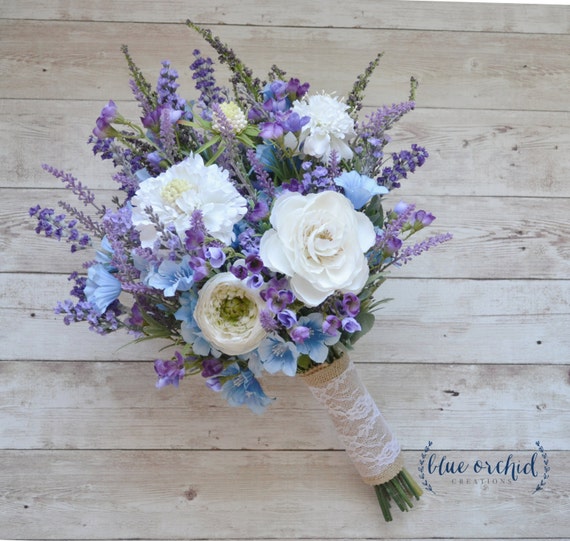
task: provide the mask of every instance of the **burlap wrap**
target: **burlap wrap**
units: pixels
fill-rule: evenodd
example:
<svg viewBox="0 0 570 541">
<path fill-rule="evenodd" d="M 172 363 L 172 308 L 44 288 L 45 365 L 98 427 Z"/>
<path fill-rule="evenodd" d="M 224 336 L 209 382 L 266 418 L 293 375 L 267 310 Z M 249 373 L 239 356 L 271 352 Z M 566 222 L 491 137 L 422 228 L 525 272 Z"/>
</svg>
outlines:
<svg viewBox="0 0 570 541">
<path fill-rule="evenodd" d="M 300 376 L 307 384 L 318 402 L 325 406 L 349 457 L 365 482 L 370 485 L 380 485 L 395 477 L 403 467 L 403 461 L 400 455 L 400 447 L 373 399 L 362 382 L 354 364 L 345 352 L 341 357 L 332 363 L 319 366 Z"/>
</svg>

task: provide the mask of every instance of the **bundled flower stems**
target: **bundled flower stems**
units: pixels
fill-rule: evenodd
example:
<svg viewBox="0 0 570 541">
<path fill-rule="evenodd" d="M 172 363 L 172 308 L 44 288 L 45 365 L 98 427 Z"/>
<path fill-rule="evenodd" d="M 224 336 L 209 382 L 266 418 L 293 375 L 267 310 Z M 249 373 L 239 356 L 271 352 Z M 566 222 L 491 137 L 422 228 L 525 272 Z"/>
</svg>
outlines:
<svg viewBox="0 0 570 541">
<path fill-rule="evenodd" d="M 212 59 L 195 49 L 190 67 L 196 89 L 189 99 L 179 93 L 178 72 L 164 60 L 155 85 L 147 81 L 125 45 L 122 49 L 130 76 L 130 86 L 140 107 L 140 122 L 126 119 L 112 99 L 102 108 L 89 141 L 95 155 L 114 164 L 117 192 L 111 204 L 96 200 L 95 194 L 75 177 L 48 164 L 43 168 L 62 182 L 82 204 L 79 208 L 62 199 L 59 211 L 37 205 L 30 209 L 38 234 L 68 243 L 73 254 L 84 254 L 82 265 L 71 274 L 70 298 L 59 302 L 55 309 L 67 325 L 78 322 L 103 335 L 123 330 L 136 341 L 159 339 L 170 345 L 171 356 L 155 360 L 156 386 L 177 385 L 194 375 L 234 406 L 245 406 L 260 414 L 274 401 L 263 390 L 262 377 L 267 374 L 300 375 L 330 414 L 341 439 L 365 482 L 374 486 L 386 521 L 391 519 L 390 500 L 406 511 L 421 491 L 402 465 L 400 448 L 346 354 L 374 324 L 375 314 L 385 300 L 373 297 L 387 277 L 387 270 L 409 263 L 414 257 L 452 238 L 447 232 L 413 242 L 409 239 L 431 225 L 436 217 L 410 202 L 389 200 L 390 193 L 426 162 L 429 153 L 416 143 L 401 151 L 388 150 L 391 126 L 415 107 L 416 81 L 412 78 L 409 100 L 382 107 L 361 118 L 365 89 L 381 57 L 380 53 L 358 76 L 346 100 L 331 93 L 310 93 L 310 86 L 273 65 L 264 81 L 256 77 L 231 49 L 208 30 L 188 21 L 188 26 L 199 33 L 231 72 L 230 87 L 218 84 Z"/>
<path fill-rule="evenodd" d="M 399 443 L 392 433 L 383 416 L 362 381 L 354 364 L 347 353 L 343 352 L 332 364 L 324 364 L 314 368 L 301 376 L 318 402 L 326 408 L 347 453 L 365 483 L 374 486 L 377 497 L 386 521 L 391 521 L 390 500 L 393 500 L 402 511 L 406 511 L 413 506 L 413 498 L 418 499 L 423 492 L 403 466 Z"/>
</svg>

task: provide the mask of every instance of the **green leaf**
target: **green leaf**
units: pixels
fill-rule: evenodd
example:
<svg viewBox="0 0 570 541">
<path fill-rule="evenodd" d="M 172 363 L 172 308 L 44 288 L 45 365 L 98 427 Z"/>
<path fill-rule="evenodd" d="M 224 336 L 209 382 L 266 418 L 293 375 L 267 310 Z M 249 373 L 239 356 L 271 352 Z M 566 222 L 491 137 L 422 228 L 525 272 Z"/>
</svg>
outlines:
<svg viewBox="0 0 570 541">
<path fill-rule="evenodd" d="M 364 210 L 366 215 L 370 220 L 374 226 L 382 228 L 384 221 L 384 213 L 382 205 L 382 196 L 377 194 L 373 196 L 366 206 Z"/>
<path fill-rule="evenodd" d="M 217 135 L 215 135 L 209 140 L 205 143 L 199 148 L 195 151 L 198 154 L 200 154 L 208 149 L 215 144 L 220 142 L 221 140 L 221 136 Z"/>
</svg>

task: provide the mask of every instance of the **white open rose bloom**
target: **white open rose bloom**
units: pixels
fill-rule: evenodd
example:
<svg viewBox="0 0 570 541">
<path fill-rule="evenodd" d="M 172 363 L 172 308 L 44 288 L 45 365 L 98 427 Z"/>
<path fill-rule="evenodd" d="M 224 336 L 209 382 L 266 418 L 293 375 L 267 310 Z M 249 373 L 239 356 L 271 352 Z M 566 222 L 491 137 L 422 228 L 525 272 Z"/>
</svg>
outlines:
<svg viewBox="0 0 570 541">
<path fill-rule="evenodd" d="M 369 276 L 368 262 L 364 254 L 376 242 L 374 226 L 366 215 L 355 210 L 351 202 L 342 194 L 332 191 L 326 191 L 316 194 L 302 195 L 298 193 L 285 193 L 275 201 L 270 218 L 273 229 L 264 233 L 260 245 L 260 255 L 265 265 L 273 271 L 282 273 L 290 277 L 290 284 L 297 297 L 308 306 L 316 306 L 336 291 L 344 293 L 351 292 L 357 294 L 362 290 Z"/>
<path fill-rule="evenodd" d="M 186 239 L 185 232 L 190 227 L 190 217 L 195 210 L 201 210 L 205 227 L 212 236 L 228 245 L 233 239 L 233 226 L 247 213 L 247 201 L 242 197 L 228 178 L 228 172 L 216 165 L 205 166 L 201 155 L 190 155 L 188 158 L 170 168 L 158 176 L 143 181 L 132 200 L 132 219 L 134 226 L 141 232 L 141 246 L 151 248 L 160 235 L 145 209 L 150 206 L 165 227 L 173 226 L 182 241 Z"/>
<path fill-rule="evenodd" d="M 194 318 L 204 336 L 216 349 L 228 355 L 240 355 L 254 350 L 265 336 L 266 332 L 261 325 L 259 315 L 264 306 L 262 300 L 257 291 L 248 287 L 230 272 L 216 274 L 200 289 L 197 303 L 194 312 Z"/>
<path fill-rule="evenodd" d="M 336 97 L 325 94 L 316 94 L 302 100 L 293 102 L 292 111 L 298 113 L 300 117 L 308 116 L 311 120 L 302 127 L 300 140 L 303 144 L 303 153 L 318 158 L 324 163 L 328 163 L 332 150 L 336 151 L 340 159 L 349 159 L 354 155 L 347 142 L 355 135 L 354 122 L 347 112 L 348 106 Z"/>
</svg>

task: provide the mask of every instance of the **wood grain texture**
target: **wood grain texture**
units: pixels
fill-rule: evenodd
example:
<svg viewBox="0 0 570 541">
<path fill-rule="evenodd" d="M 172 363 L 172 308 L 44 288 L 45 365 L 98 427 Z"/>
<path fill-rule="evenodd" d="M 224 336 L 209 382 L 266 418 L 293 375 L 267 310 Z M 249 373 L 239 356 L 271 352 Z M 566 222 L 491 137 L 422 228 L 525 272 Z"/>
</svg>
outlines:
<svg viewBox="0 0 570 541">
<path fill-rule="evenodd" d="M 263 416 L 257 416 L 245 409 L 230 409 L 222 398 L 208 390 L 199 376 L 185 379 L 179 388 L 153 389 L 155 378 L 151 362 L 20 361 L 0 361 L 0 394 L 4 397 L 3 422 L 0 432 L 0 447 L 12 449 L 91 449 L 294 450 L 342 449 L 332 425 L 323 418 L 323 412 L 301 380 L 284 376 L 263 377 L 264 386 L 275 401 Z M 475 449 L 526 449 L 539 438 L 553 450 L 566 448 L 569 420 L 564 418 L 570 408 L 569 375 L 567 366 L 495 364 L 469 365 L 414 363 L 368 363 L 355 356 L 360 375 L 405 449 L 419 450 L 431 439 L 439 448 L 456 450 Z M 43 382 L 40 387 L 29 384 L 36 376 Z M 405 382 L 407 393 L 402 393 L 400 382 Z M 225 422 L 230 415 L 233 423 Z"/>
<path fill-rule="evenodd" d="M 570 99 L 570 6 L 558 6 L 361 0 L 357 3 L 292 0 L 288 3 L 253 0 L 134 1 L 0 0 L 0 301 L 0 539 L 69 540 L 333 540 L 563 540 L 570 531 Z M 404 199 L 436 214 L 433 232 L 452 231 L 455 240 L 393 272 L 379 294 L 394 299 L 379 312 L 374 330 L 360 341 L 352 355 L 368 388 L 398 436 L 409 471 L 418 476 L 422 452 L 457 463 L 529 461 L 541 441 L 551 469 L 544 490 L 532 493 L 546 471 L 539 453 L 534 472 L 514 480 L 496 471 L 479 475 L 423 471 L 435 493 L 426 493 L 413 511 L 384 525 L 372 490 L 361 482 L 347 458 L 328 418 L 299 380 L 282 376 L 264 378 L 268 394 L 277 398 L 263 417 L 230 407 L 197 378 L 184 380 L 179 389 L 155 389 L 152 360 L 170 355 L 159 343 L 130 345 L 128 335 L 100 337 L 79 325 L 66 327 L 52 309 L 56 302 L 67 297 L 69 274 L 83 258 L 70 255 L 66 246 L 37 237 L 26 211 L 34 204 L 56 206 L 59 199 L 74 200 L 40 165 L 45 162 L 72 173 L 95 190 L 100 201 L 111 200 L 111 167 L 93 158 L 86 141 L 102 106 L 113 98 L 127 117 L 138 118 L 120 48 L 125 42 L 149 81 L 155 82 L 162 59 L 169 59 L 181 74 L 181 89 L 188 100 L 195 96 L 189 70 L 193 48 L 210 51 L 205 43 L 182 23 L 187 17 L 212 27 L 261 78 L 275 62 L 292 75 L 311 82 L 312 88 L 344 94 L 377 51 L 386 51 L 367 93 L 365 114 L 380 104 L 403 101 L 408 97 L 410 74 L 418 77 L 417 107 L 393 131 L 392 151 L 418 142 L 431 152 L 426 164 L 388 202 Z"/>
<path fill-rule="evenodd" d="M 348 93 L 356 77 L 380 51 L 386 51 L 379 74 L 370 82 L 367 103 L 375 106 L 400 100 L 407 95 L 409 76 L 414 75 L 422 86 L 423 107 L 561 111 L 568 100 L 570 34 L 537 35 L 512 33 L 490 34 L 474 32 L 452 33 L 417 30 L 393 30 L 280 27 L 240 27 L 221 25 L 213 29 L 224 42 L 231 43 L 238 56 L 262 78 L 278 58 L 281 68 L 300 79 L 309 80 L 315 90 L 334 89 L 341 95 Z M 184 25 L 172 25 L 120 23 L 9 21 L 0 21 L 4 53 L 0 60 L 0 72 L 12 74 L 0 89 L 0 98 L 57 99 L 63 96 L 72 99 L 130 99 L 130 90 L 126 82 L 127 74 L 120 50 L 122 44 L 127 43 L 133 56 L 145 74 L 156 76 L 162 60 L 166 58 L 181 72 L 180 83 L 190 88 L 191 74 L 184 68 L 192 62 L 191 51 L 195 48 L 208 49 L 199 36 Z M 303 44 L 304 54 L 300 56 L 296 44 Z M 347 66 L 339 70 L 329 70 L 333 66 Z M 259 42 L 271 45 L 260 47 Z"/>
<path fill-rule="evenodd" d="M 570 14 L 566 6 L 551 6 L 547 9 L 539 5 L 479 4 L 475 3 L 465 4 L 450 2 L 424 2 L 384 0 L 379 10 L 377 0 L 360 0 L 357 5 L 346 2 L 330 2 L 325 5 L 316 4 L 307 10 L 304 0 L 290 0 L 285 10 L 282 3 L 274 0 L 243 0 L 237 4 L 224 0 L 195 0 L 190 4 L 182 0 L 169 0 L 168 7 L 151 0 L 100 0 L 96 3 L 85 0 L 55 0 L 39 4 L 34 0 L 3 0 L 1 4 L 4 19 L 29 19 L 75 21 L 178 23 L 188 18 L 196 22 L 211 25 L 224 24 L 244 26 L 325 27 L 403 29 L 427 29 L 431 30 L 492 32 L 555 33 L 563 34 L 570 32 Z"/>
<path fill-rule="evenodd" d="M 4 503 L 0 511 L 7 521 L 3 535 L 12 538 L 43 539 L 58 538 L 64 523 L 67 536 L 76 539 L 111 539 L 140 537 L 178 539 L 265 539 L 275 537 L 331 539 L 364 538 L 421 538 L 428 530 L 433 537 L 458 539 L 467 530 L 480 532 L 487 539 L 509 536 L 544 538 L 564 537 L 570 526 L 568 499 L 570 456 L 569 452 L 552 452 L 550 458 L 553 470 L 550 491 L 532 495 L 536 483 L 534 479 L 521 479 L 508 485 L 467 484 L 455 486 L 448 480 L 438 480 L 435 494 L 426 495 L 408 515 L 396 515 L 393 523 L 382 523 L 373 491 L 358 478 L 343 452 L 230 452 L 170 451 L 3 451 L 4 468 L 0 473 Z M 492 462 L 504 459 L 505 452 L 463 454 L 467 462 L 483 456 Z M 512 455 L 522 461 L 528 460 L 530 450 Z M 57 521 L 44 522 L 44 517 L 57 515 Z M 415 456 L 405 453 L 406 460 L 414 461 Z"/>
</svg>

